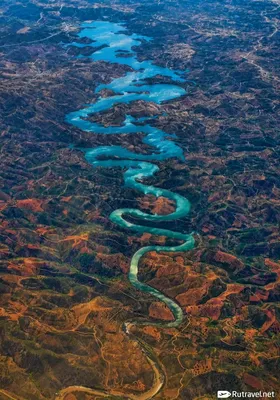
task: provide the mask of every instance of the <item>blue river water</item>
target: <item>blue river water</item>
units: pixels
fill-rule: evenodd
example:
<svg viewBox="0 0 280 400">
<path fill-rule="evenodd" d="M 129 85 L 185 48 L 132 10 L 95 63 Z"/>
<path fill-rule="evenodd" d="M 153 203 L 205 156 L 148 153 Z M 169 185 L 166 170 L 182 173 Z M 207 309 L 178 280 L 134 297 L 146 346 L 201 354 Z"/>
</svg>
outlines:
<svg viewBox="0 0 280 400">
<path fill-rule="evenodd" d="M 176 206 L 175 211 L 167 215 L 149 214 L 137 209 L 129 208 L 118 209 L 111 213 L 110 218 L 112 222 L 123 228 L 129 229 L 138 233 L 149 233 L 179 240 L 180 244 L 176 246 L 151 246 L 143 247 L 134 254 L 130 262 L 129 281 L 139 290 L 149 293 L 166 304 L 173 313 L 174 320 L 163 324 L 167 327 L 176 327 L 183 321 L 183 312 L 179 305 L 158 290 L 138 280 L 138 268 L 141 258 L 150 251 L 167 252 L 187 251 L 194 247 L 194 238 L 192 234 L 186 234 L 165 229 L 133 223 L 126 220 L 127 216 L 135 217 L 140 221 L 174 221 L 187 215 L 190 210 L 190 202 L 182 196 L 167 190 L 144 184 L 145 179 L 154 176 L 160 168 L 154 162 L 176 157 L 184 161 L 183 151 L 176 142 L 176 135 L 171 135 L 146 123 L 146 118 L 135 119 L 128 114 L 122 126 L 106 127 L 100 124 L 92 122 L 86 118 L 96 113 L 108 110 L 120 103 L 128 104 L 137 100 L 153 102 L 157 104 L 184 96 L 186 92 L 182 85 L 186 80 L 183 72 L 155 65 L 151 60 L 138 61 L 135 49 L 144 42 L 150 42 L 150 38 L 135 34 L 129 35 L 124 25 L 105 21 L 83 22 L 79 38 L 88 38 L 94 41 L 90 44 L 74 42 L 70 46 L 82 47 L 91 46 L 98 49 L 89 57 L 94 61 L 102 61 L 126 65 L 132 69 L 120 78 L 113 79 L 109 84 L 100 84 L 95 91 L 97 95 L 102 89 L 109 89 L 113 94 L 107 98 L 99 96 L 96 102 L 88 105 L 84 108 L 70 113 L 66 117 L 66 122 L 84 131 L 105 135 L 116 134 L 120 135 L 141 132 L 145 134 L 143 142 L 155 150 L 149 154 L 138 154 L 119 146 L 105 146 L 83 149 L 87 161 L 94 167 L 119 167 L 124 169 L 124 183 L 126 187 L 133 188 L 146 195 L 162 196 L 173 201 Z M 167 84 L 152 84 L 147 82 L 147 78 L 153 78 L 158 75 L 170 78 L 173 83 Z M 151 325 L 158 323 L 146 322 Z"/>
</svg>

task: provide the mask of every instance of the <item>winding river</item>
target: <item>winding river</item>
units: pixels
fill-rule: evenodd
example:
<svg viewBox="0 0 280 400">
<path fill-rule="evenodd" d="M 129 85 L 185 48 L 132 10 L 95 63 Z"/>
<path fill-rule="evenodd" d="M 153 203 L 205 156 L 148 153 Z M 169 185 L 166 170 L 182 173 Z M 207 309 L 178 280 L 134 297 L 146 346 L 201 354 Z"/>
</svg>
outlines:
<svg viewBox="0 0 280 400">
<path fill-rule="evenodd" d="M 145 179 L 154 176 L 159 169 L 155 162 L 175 157 L 184 161 L 183 151 L 173 139 L 177 136 L 168 134 L 146 123 L 147 118 L 136 119 L 131 116 L 127 115 L 123 125 L 107 127 L 90 121 L 86 118 L 95 113 L 107 110 L 120 103 L 130 103 L 137 100 L 143 100 L 159 104 L 165 101 L 175 99 L 186 94 L 185 89 L 179 86 L 178 82 L 186 82 L 182 71 L 173 70 L 155 65 L 151 60 L 138 61 L 135 51 L 136 47 L 152 39 L 135 34 L 129 35 L 123 24 L 113 23 L 107 21 L 83 22 L 79 37 L 93 40 L 92 44 L 73 42 L 71 46 L 81 47 L 90 46 L 99 48 L 90 57 L 95 61 L 103 61 L 131 66 L 132 71 L 119 78 L 113 80 L 108 84 L 100 84 L 96 89 L 97 94 L 104 89 L 109 89 L 113 94 L 108 97 L 99 97 L 95 103 L 91 104 L 80 110 L 69 113 L 66 117 L 67 122 L 84 131 L 105 135 L 116 134 L 132 134 L 140 131 L 145 134 L 143 142 L 155 150 L 150 154 L 138 154 L 130 151 L 120 146 L 102 146 L 95 148 L 82 149 L 88 162 L 94 167 L 120 167 L 124 169 L 124 186 L 135 189 L 146 195 L 161 196 L 173 201 L 176 206 L 175 211 L 167 215 L 149 214 L 135 208 L 124 208 L 115 210 L 110 216 L 111 221 L 120 227 L 140 233 L 149 233 L 179 240 L 181 244 L 174 246 L 151 246 L 143 247 L 134 254 L 131 260 L 129 274 L 129 280 L 134 287 L 143 292 L 147 292 L 166 304 L 173 314 L 174 320 L 160 325 L 166 327 L 176 327 L 180 325 L 183 319 L 183 312 L 178 304 L 158 290 L 138 280 L 138 266 L 141 258 L 150 251 L 163 252 L 187 251 L 194 247 L 194 238 L 192 234 L 186 234 L 165 229 L 138 224 L 127 221 L 126 216 L 136 217 L 138 221 L 160 222 L 167 221 L 174 221 L 187 215 L 190 210 L 190 202 L 180 195 L 167 190 L 144 184 Z M 147 393 L 138 396 L 128 395 L 132 399 L 149 399 L 155 396 L 161 388 L 163 383 L 160 367 L 148 352 L 144 345 L 139 342 L 154 372 L 155 384 Z M 147 84 L 147 79 L 158 75 L 171 78 L 173 84 Z M 63 399 L 65 394 L 75 390 L 96 393 L 95 390 L 76 386 L 65 389 L 60 393 L 59 399 Z M 126 333 L 130 335 L 130 326 L 139 322 L 126 322 L 125 329 Z M 140 322 L 149 325 L 159 325 L 157 322 Z M 121 394 L 111 391 L 110 395 L 118 396 Z M 103 396 L 108 396 L 104 391 Z"/>
</svg>

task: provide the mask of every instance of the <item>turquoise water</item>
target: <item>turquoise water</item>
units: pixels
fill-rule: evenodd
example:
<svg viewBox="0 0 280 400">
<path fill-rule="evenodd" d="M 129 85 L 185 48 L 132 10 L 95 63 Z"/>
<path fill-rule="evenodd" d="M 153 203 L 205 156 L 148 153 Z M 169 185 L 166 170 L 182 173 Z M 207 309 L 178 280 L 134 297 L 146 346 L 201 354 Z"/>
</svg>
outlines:
<svg viewBox="0 0 280 400">
<path fill-rule="evenodd" d="M 179 325 L 183 319 L 183 312 L 177 303 L 167 297 L 161 292 L 138 280 L 138 266 L 141 259 L 145 254 L 152 251 L 161 252 L 187 251 L 194 247 L 194 239 L 192 234 L 186 234 L 169 230 L 132 223 L 126 220 L 127 216 L 137 217 L 141 221 L 172 221 L 187 216 L 190 210 L 190 203 L 186 198 L 171 191 L 144 184 L 146 178 L 154 176 L 159 169 L 153 162 L 175 157 L 184 160 L 183 152 L 179 145 L 170 138 L 176 139 L 176 135 L 171 135 L 148 124 L 144 124 L 148 118 L 144 117 L 137 119 L 127 115 L 123 125 L 119 127 L 108 127 L 86 120 L 90 115 L 107 110 L 120 103 L 130 103 L 136 100 L 150 101 L 159 104 L 165 101 L 178 98 L 186 94 L 185 89 L 181 86 L 186 80 L 182 71 L 173 70 L 155 65 L 151 60 L 138 61 L 135 48 L 151 38 L 134 34 L 129 36 L 124 25 L 105 21 L 97 21 L 83 23 L 79 38 L 89 38 L 93 40 L 92 45 L 74 42 L 70 45 L 79 47 L 90 46 L 95 47 L 104 46 L 89 56 L 95 61 L 103 61 L 131 66 L 132 70 L 122 77 L 114 79 L 108 84 L 101 84 L 95 89 L 96 95 L 103 89 L 109 89 L 115 93 L 107 98 L 99 97 L 95 103 L 91 104 L 80 110 L 69 113 L 66 117 L 67 122 L 84 131 L 105 135 L 110 134 L 132 134 L 140 131 L 146 134 L 143 142 L 155 149 L 151 154 L 138 154 L 119 146 L 102 146 L 95 148 L 83 149 L 87 161 L 94 167 L 120 167 L 124 169 L 124 182 L 125 186 L 136 189 L 144 194 L 150 194 L 158 197 L 162 196 L 171 200 L 177 205 L 175 211 L 167 215 L 148 214 L 138 209 L 126 208 L 116 210 L 110 214 L 111 221 L 121 227 L 140 233 L 150 233 L 180 240 L 181 244 L 177 246 L 149 246 L 141 248 L 133 255 L 130 266 L 129 277 L 130 283 L 139 290 L 149 293 L 166 304 L 174 315 L 174 320 L 164 325 L 170 327 Z M 146 80 L 158 75 L 171 78 L 174 83 L 170 84 L 148 84 Z M 125 53 L 125 57 L 120 56 Z M 116 155 L 119 159 L 115 160 Z"/>
</svg>

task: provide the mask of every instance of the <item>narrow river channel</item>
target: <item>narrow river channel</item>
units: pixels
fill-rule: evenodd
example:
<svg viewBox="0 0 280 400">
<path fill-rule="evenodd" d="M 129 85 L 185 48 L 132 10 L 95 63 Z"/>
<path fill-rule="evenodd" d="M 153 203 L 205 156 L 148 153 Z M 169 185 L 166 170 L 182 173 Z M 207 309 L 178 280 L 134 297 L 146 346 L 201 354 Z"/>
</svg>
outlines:
<svg viewBox="0 0 280 400">
<path fill-rule="evenodd" d="M 145 179 L 154 176 L 159 168 L 154 162 L 176 157 L 184 161 L 183 151 L 176 142 L 176 137 L 145 123 L 146 118 L 135 119 L 128 114 L 123 125 L 107 127 L 90 121 L 86 117 L 107 110 L 120 103 L 130 103 L 137 100 L 149 101 L 159 104 L 165 101 L 178 98 L 186 94 L 186 90 L 178 84 L 186 82 L 183 72 L 155 65 L 152 61 L 138 61 L 135 48 L 141 45 L 143 41 L 150 41 L 150 38 L 136 34 L 128 35 L 123 24 L 113 23 L 107 21 L 83 22 L 79 38 L 88 38 L 93 40 L 92 46 L 100 48 L 90 56 L 94 61 L 101 61 L 129 65 L 133 71 L 127 73 L 122 77 L 113 80 L 108 84 L 100 84 L 96 89 L 96 95 L 103 89 L 109 89 L 113 95 L 104 98 L 100 96 L 96 102 L 80 110 L 69 113 L 66 117 L 67 122 L 84 131 L 104 135 L 143 132 L 145 136 L 143 142 L 155 149 L 151 154 L 138 154 L 130 151 L 120 146 L 105 146 L 83 149 L 87 161 L 94 167 L 121 167 L 124 171 L 124 183 L 126 187 L 133 188 L 146 195 L 160 196 L 174 201 L 176 206 L 175 211 L 167 215 L 149 214 L 137 209 L 129 208 L 118 209 L 112 212 L 110 216 L 111 221 L 121 227 L 140 233 L 149 233 L 179 240 L 181 244 L 174 246 L 149 246 L 139 249 L 133 256 L 130 263 L 129 280 L 134 287 L 143 292 L 147 292 L 166 304 L 173 314 L 174 320 L 170 322 L 160 323 L 161 327 L 176 327 L 180 325 L 183 319 L 183 312 L 178 304 L 158 290 L 138 280 L 138 266 L 141 258 L 150 251 L 163 252 L 187 251 L 194 247 L 194 238 L 192 234 L 186 234 L 165 229 L 132 223 L 126 220 L 127 216 L 135 217 L 139 220 L 152 222 L 173 221 L 186 216 L 190 210 L 190 202 L 179 194 L 145 184 Z M 153 356 L 148 353 L 144 346 L 134 337 L 146 355 L 154 374 L 154 383 L 152 388 L 140 395 L 129 395 L 117 392 L 102 392 L 80 386 L 66 388 L 60 392 L 58 399 L 63 399 L 67 393 L 81 391 L 104 396 L 119 396 L 132 399 L 146 400 L 155 396 L 160 390 L 164 381 L 160 366 Z M 153 84 L 147 83 L 147 79 L 158 75 L 171 78 L 173 84 Z M 132 337 L 130 330 L 131 324 L 138 324 L 138 321 L 130 321 L 125 326 L 126 333 Z M 72 46 L 82 47 L 90 45 L 73 42 Z M 158 325 L 159 323 L 151 321 L 144 324 L 151 325 Z"/>
</svg>

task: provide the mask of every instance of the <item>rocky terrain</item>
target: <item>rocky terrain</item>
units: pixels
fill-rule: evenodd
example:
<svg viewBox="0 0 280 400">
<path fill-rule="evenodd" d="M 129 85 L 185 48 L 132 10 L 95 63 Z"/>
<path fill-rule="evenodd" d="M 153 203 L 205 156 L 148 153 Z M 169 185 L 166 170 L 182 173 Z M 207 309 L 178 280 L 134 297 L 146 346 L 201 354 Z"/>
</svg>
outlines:
<svg viewBox="0 0 280 400">
<path fill-rule="evenodd" d="M 125 394 L 118 398 L 140 398 L 153 384 L 153 369 L 146 356 L 151 353 L 160 369 L 165 383 L 154 399 L 212 400 L 219 389 L 246 390 L 275 390 L 279 399 L 280 264 L 279 91 L 279 4 L 275 1 L 186 1 L 168 0 L 155 2 L 127 0 L 93 2 L 84 0 L 58 1 L 4 0 L 0 6 L 0 134 L 1 148 L 0 167 L 0 400 L 54 400 L 65 387 L 86 386 L 98 391 L 119 391 Z M 93 61 L 87 57 L 96 50 L 89 46 L 82 49 L 64 46 L 76 40 L 81 21 L 104 19 L 127 24 L 128 31 L 149 36 L 153 39 L 136 49 L 139 60 L 153 59 L 156 64 L 187 71 L 186 96 L 160 105 L 138 102 L 116 105 L 113 110 L 92 116 L 95 122 L 118 126 L 122 124 L 127 112 L 136 117 L 150 117 L 149 123 L 170 133 L 176 133 L 176 139 L 184 150 L 186 162 L 175 159 L 157 163 L 161 170 L 150 181 L 152 185 L 175 191 L 191 200 L 192 208 L 188 218 L 164 224 L 166 228 L 195 233 L 196 248 L 186 253 L 149 253 L 140 263 L 140 279 L 174 299 L 184 309 L 185 319 L 179 329 L 145 325 L 132 327 L 130 338 L 124 331 L 124 323 L 130 320 L 166 322 L 173 318 L 169 308 L 149 295 L 140 293 L 129 284 L 127 274 L 131 257 L 142 246 L 167 243 L 166 237 L 140 236 L 119 228 L 109 221 L 110 212 L 121 207 L 133 207 L 159 214 L 168 214 L 175 208 L 173 203 L 163 198 L 157 199 L 124 187 L 121 169 L 91 168 L 78 148 L 105 145 L 121 145 L 145 155 L 152 150 L 142 143 L 141 123 L 137 135 L 104 136 L 81 131 L 65 123 L 65 115 L 95 101 L 94 88 L 101 83 L 107 83 L 129 71 L 127 66 Z M 101 395 L 74 390 L 64 395 L 64 400 L 97 400 Z M 170 79 L 159 76 L 151 82 L 168 83 Z M 118 399 L 116 395 L 104 394 L 103 398 Z"/>
</svg>

